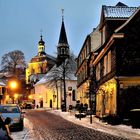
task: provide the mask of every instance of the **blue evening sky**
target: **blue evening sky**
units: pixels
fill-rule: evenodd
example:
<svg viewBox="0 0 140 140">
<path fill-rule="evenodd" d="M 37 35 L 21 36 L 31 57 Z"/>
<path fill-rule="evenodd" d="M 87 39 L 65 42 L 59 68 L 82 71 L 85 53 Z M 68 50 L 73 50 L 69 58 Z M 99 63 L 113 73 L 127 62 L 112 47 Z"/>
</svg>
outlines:
<svg viewBox="0 0 140 140">
<path fill-rule="evenodd" d="M 112 6 L 116 5 L 119 1 L 117 0 L 0 0 L 0 62 L 2 56 L 6 53 L 16 50 L 21 50 L 25 55 L 25 59 L 28 63 L 30 59 L 37 54 L 37 46 L 40 39 L 40 32 L 42 29 L 43 39 L 45 42 L 46 49 L 46 53 L 56 56 L 56 45 L 57 47 L 60 32 L 61 22 L 61 9 L 64 8 L 64 19 L 66 30 L 68 40 L 71 50 L 77 56 L 81 48 L 86 37 L 99 23 L 101 13 L 101 9 L 102 5 L 108 5 Z M 120 0 L 125 4 L 129 6 L 140 6 L 140 0 Z"/>
</svg>

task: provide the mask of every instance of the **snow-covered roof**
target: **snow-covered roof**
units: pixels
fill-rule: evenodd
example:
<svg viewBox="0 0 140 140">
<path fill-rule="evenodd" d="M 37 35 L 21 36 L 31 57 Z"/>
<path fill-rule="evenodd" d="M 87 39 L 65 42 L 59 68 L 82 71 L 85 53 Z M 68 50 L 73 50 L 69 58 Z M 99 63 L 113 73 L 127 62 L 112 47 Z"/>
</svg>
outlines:
<svg viewBox="0 0 140 140">
<path fill-rule="evenodd" d="M 0 86 L 6 86 L 6 84 L 4 82 L 0 81 Z"/>
<path fill-rule="evenodd" d="M 102 9 L 104 14 L 105 18 L 107 17 L 108 18 L 129 18 L 137 9 L 137 7 L 129 7 L 126 5 L 120 2 L 115 6 L 109 6 L 103 5 Z"/>
<path fill-rule="evenodd" d="M 55 77 L 59 79 L 61 76 L 62 78 L 62 65 L 61 65 L 57 67 L 57 65 L 54 65 L 47 74 L 36 83 L 35 86 L 37 85 L 46 83 L 54 79 L 55 79 Z M 77 77 L 75 77 L 75 71 L 71 71 L 71 73 L 66 74 L 66 75 L 65 79 L 68 80 L 77 80 Z M 72 67 L 74 67 L 73 64 Z"/>
<path fill-rule="evenodd" d="M 136 14 L 138 14 L 139 11 L 140 13 L 140 6 L 130 17 L 127 21 L 114 31 L 117 33 L 118 32 L 124 27 L 133 19 Z"/>
<path fill-rule="evenodd" d="M 56 61 L 56 58 L 55 57 L 50 55 L 46 53 L 46 56 L 51 59 L 55 61 Z"/>
<path fill-rule="evenodd" d="M 47 82 L 45 75 L 43 78 L 40 78 L 42 79 L 38 81 L 35 85 L 35 86 L 41 84 L 46 83 L 46 80 Z"/>
</svg>

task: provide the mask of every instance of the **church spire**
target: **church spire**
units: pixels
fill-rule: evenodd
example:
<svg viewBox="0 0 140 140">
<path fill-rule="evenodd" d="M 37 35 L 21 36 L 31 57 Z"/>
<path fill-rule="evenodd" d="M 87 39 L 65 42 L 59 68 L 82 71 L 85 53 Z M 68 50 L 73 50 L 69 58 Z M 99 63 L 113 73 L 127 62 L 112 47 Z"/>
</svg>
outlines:
<svg viewBox="0 0 140 140">
<path fill-rule="evenodd" d="M 64 9 L 62 9 L 62 22 L 60 34 L 59 38 L 59 42 L 57 43 L 65 43 L 65 45 L 68 45 L 67 37 L 65 29 L 64 20 Z"/>
<path fill-rule="evenodd" d="M 57 48 L 57 54 L 58 52 L 57 57 L 59 60 L 61 60 L 59 59 L 64 60 L 69 57 L 69 46 L 66 33 L 64 21 L 64 9 L 62 9 L 62 21 L 60 33 L 59 40 Z"/>
</svg>

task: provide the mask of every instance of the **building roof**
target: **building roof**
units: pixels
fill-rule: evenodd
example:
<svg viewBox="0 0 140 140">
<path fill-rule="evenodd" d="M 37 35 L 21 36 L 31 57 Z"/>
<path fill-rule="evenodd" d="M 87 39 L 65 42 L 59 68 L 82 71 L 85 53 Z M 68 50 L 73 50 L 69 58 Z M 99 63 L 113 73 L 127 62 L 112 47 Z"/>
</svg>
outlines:
<svg viewBox="0 0 140 140">
<path fill-rule="evenodd" d="M 38 81 L 35 85 L 35 86 L 41 84 L 48 83 L 46 82 L 54 81 L 55 79 L 59 79 L 58 80 L 62 77 L 63 77 L 62 71 L 63 71 L 62 65 L 59 66 L 55 65 L 54 65 L 47 74 Z M 70 71 L 69 70 L 68 73 L 66 69 L 66 73 L 65 77 L 66 81 L 78 80 L 77 79 L 77 77 L 75 75 L 76 67 L 76 63 L 75 63 L 71 61 L 69 62 L 71 66 Z"/>
<path fill-rule="evenodd" d="M 130 17 L 127 21 L 115 30 L 115 34 L 116 33 L 118 32 L 131 22 L 133 18 L 137 15 L 140 15 L 140 7 L 138 7 L 138 8 Z"/>
<path fill-rule="evenodd" d="M 120 2 L 119 2 L 114 6 L 108 6 L 104 5 L 102 6 L 101 15 L 99 27 L 99 30 L 102 28 L 106 20 L 126 20 L 139 8 L 137 7 L 129 7 L 126 5 Z"/>
<path fill-rule="evenodd" d="M 43 36 L 41 34 L 40 39 L 41 40 L 37 43 L 40 45 L 45 45 L 45 43 L 42 38 Z"/>
<path fill-rule="evenodd" d="M 5 81 L 2 79 L 0 79 L 0 86 L 6 86 L 6 81 Z"/>
<path fill-rule="evenodd" d="M 62 19 L 61 32 L 60 30 L 59 43 L 58 41 L 59 44 L 63 43 L 68 44 L 67 38 L 66 34 L 65 27 L 63 19 Z"/>
<path fill-rule="evenodd" d="M 104 4 L 102 8 L 105 18 L 129 18 L 137 9 L 137 7 L 129 7 L 126 5 L 120 2 L 115 6 L 105 6 Z"/>
<path fill-rule="evenodd" d="M 40 56 L 37 55 L 32 58 L 30 62 L 32 63 L 35 62 L 42 62 L 46 60 L 46 61 L 51 60 L 56 61 L 56 58 L 48 54 L 44 54 L 46 55 Z"/>
</svg>

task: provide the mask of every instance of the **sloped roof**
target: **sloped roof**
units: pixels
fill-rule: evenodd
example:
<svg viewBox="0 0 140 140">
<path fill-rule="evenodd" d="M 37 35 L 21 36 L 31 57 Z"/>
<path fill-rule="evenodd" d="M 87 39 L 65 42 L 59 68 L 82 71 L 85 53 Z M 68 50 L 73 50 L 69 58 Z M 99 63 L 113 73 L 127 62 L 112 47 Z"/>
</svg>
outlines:
<svg viewBox="0 0 140 140">
<path fill-rule="evenodd" d="M 119 32 L 120 30 L 124 28 L 128 23 L 129 25 L 129 21 L 130 23 L 131 21 L 136 15 L 140 13 L 140 6 L 130 17 L 127 21 L 118 28 L 115 30 L 115 33 Z"/>
<path fill-rule="evenodd" d="M 49 61 L 51 60 L 55 62 L 56 60 L 56 58 L 46 53 L 45 55 L 39 56 L 37 55 L 33 57 L 30 61 L 31 63 L 36 62 Z"/>
<path fill-rule="evenodd" d="M 118 3 L 116 4 L 118 5 L 112 6 L 108 6 L 104 5 L 102 6 L 101 15 L 99 27 L 101 30 L 101 28 L 103 25 L 106 19 L 107 20 L 111 20 L 109 19 L 114 20 L 112 19 L 117 20 L 126 20 L 139 8 L 137 7 L 129 7 L 126 5 L 120 2 Z"/>
<path fill-rule="evenodd" d="M 6 84 L 3 79 L 0 79 L 0 86 L 6 86 Z"/>
<path fill-rule="evenodd" d="M 57 43 L 63 43 L 68 44 L 66 33 L 64 22 L 62 19 L 61 32 L 60 30 L 59 42 Z"/>
<path fill-rule="evenodd" d="M 117 4 L 116 6 L 107 6 L 103 5 L 103 8 L 102 6 L 105 18 L 129 18 L 137 9 L 137 7 L 129 7 L 125 5 L 120 4 L 122 5 Z"/>
<path fill-rule="evenodd" d="M 37 85 L 46 83 L 52 80 L 54 80 L 54 78 L 58 78 L 62 77 L 62 66 L 61 64 L 58 68 L 57 65 L 54 65 L 50 70 L 44 77 L 39 80 L 41 81 L 39 81 L 34 85 L 36 86 Z M 77 77 L 75 76 L 76 68 L 74 65 L 77 64 L 70 61 L 71 64 L 72 62 L 71 68 L 72 66 L 71 73 L 67 73 L 65 79 L 68 80 L 77 80 Z M 56 73 L 58 74 L 55 74 Z"/>
</svg>

